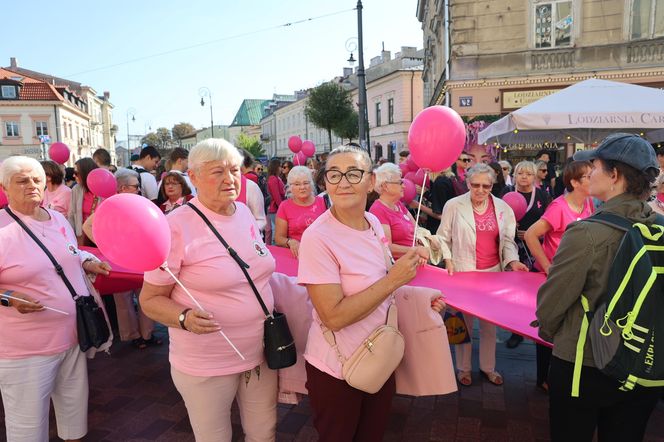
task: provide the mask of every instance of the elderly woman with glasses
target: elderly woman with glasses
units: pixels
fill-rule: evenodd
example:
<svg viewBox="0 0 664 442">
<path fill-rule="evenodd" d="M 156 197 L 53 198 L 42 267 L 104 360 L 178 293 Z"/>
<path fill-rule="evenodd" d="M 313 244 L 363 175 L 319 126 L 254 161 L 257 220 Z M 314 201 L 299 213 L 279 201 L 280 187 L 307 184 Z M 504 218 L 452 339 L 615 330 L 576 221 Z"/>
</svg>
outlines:
<svg viewBox="0 0 664 442">
<path fill-rule="evenodd" d="M 55 210 L 67 217 L 71 203 L 71 189 L 64 184 L 64 168 L 53 161 L 42 161 L 41 163 L 46 175 L 46 187 L 44 194 L 43 206 L 49 209 Z"/>
<path fill-rule="evenodd" d="M 277 372 L 268 368 L 263 355 L 263 336 L 265 315 L 244 273 L 213 232 L 213 227 L 247 266 L 246 270 L 269 311 L 273 310 L 274 302 L 269 280 L 275 269 L 275 260 L 261 238 L 259 227 L 249 207 L 237 201 L 240 193 L 242 154 L 226 140 L 213 138 L 200 141 L 189 154 L 190 177 L 198 195 L 187 204 L 167 216 L 171 234 L 171 248 L 167 263 L 169 269 L 203 308 L 197 307 L 185 290 L 166 272 L 159 269 L 146 273 L 140 299 L 143 309 L 148 316 L 168 327 L 170 339 L 169 357 L 173 382 L 184 400 L 196 441 L 228 441 L 232 440 L 231 405 L 237 400 L 246 441 L 274 441 L 276 429 Z M 242 355 L 242 359 L 220 333 L 224 333 Z M 209 220 L 211 228 L 200 214 Z"/>
<path fill-rule="evenodd" d="M 48 257 L 15 219 L 20 220 L 49 251 L 61 267 L 77 295 L 89 296 L 92 289 L 84 272 L 108 275 L 110 267 L 90 254 L 78 249 L 76 236 L 68 222 L 59 212 L 42 207 L 46 179 L 43 167 L 34 159 L 16 155 L 5 160 L 0 167 L 0 184 L 9 201 L 8 207 L 0 211 L 0 389 L 3 401 L 7 441 L 49 441 L 49 410 L 51 399 L 54 406 L 59 438 L 66 440 L 79 440 L 87 433 L 88 383 L 86 356 L 80 350 L 77 337 L 76 308 L 72 295 Z M 110 347 L 110 341 L 99 349 Z"/>
<path fill-rule="evenodd" d="M 514 240 L 516 223 L 513 211 L 506 203 L 491 194 L 495 176 L 494 170 L 486 164 L 478 163 L 466 172 L 466 178 L 470 191 L 449 201 L 444 207 L 440 226 L 437 233 L 442 239 L 441 246 L 446 266 L 450 276 L 459 271 L 499 272 L 508 268 L 518 271 L 528 271 L 527 267 L 519 262 L 517 249 Z M 495 369 L 496 326 L 480 319 L 480 372 L 493 384 L 502 386 L 503 378 Z M 471 343 L 455 345 L 456 354 L 457 378 L 461 385 L 468 386 L 472 384 Z M 469 334 L 472 334 L 474 317 L 464 313 Z"/>
<path fill-rule="evenodd" d="M 160 196 L 164 202 L 160 205 L 160 209 L 166 214 L 181 206 L 193 198 L 192 191 L 186 181 L 184 176 L 177 172 L 168 172 L 162 179 L 159 191 Z"/>
<path fill-rule="evenodd" d="M 399 257 L 411 249 L 416 231 L 416 223 L 413 217 L 405 206 L 400 200 L 404 194 L 404 186 L 400 168 L 392 163 L 385 163 L 377 168 L 374 172 L 375 178 L 374 190 L 379 194 L 379 198 L 371 205 L 369 212 L 376 216 L 382 225 L 390 250 L 395 257 Z M 421 260 L 421 264 L 425 264 L 429 258 L 429 250 L 421 245 L 416 247 L 417 253 Z M 440 247 L 438 240 L 434 239 L 436 249 Z"/>
<path fill-rule="evenodd" d="M 305 166 L 295 166 L 288 175 L 287 198 L 279 207 L 276 216 L 275 245 L 283 247 L 289 247 L 294 257 L 298 258 L 299 247 L 303 232 L 323 213 L 328 209 L 323 198 L 315 196 L 312 170 Z"/>
</svg>

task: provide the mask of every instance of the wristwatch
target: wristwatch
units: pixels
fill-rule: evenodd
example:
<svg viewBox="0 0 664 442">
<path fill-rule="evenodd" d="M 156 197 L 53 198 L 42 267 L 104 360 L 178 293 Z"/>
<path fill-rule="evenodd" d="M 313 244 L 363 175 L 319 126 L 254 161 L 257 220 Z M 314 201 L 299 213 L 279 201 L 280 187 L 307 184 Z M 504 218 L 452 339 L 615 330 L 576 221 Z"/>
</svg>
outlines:
<svg viewBox="0 0 664 442">
<path fill-rule="evenodd" d="M 4 306 L 5 307 L 10 307 L 11 300 L 6 296 L 10 296 L 10 295 L 15 292 L 12 290 L 8 290 L 4 292 L 0 298 L 0 305 Z"/>
<path fill-rule="evenodd" d="M 186 308 L 186 309 L 182 311 L 178 317 L 178 319 L 181 329 L 188 331 L 185 325 L 185 321 L 187 313 L 192 309 L 190 308 Z"/>
</svg>

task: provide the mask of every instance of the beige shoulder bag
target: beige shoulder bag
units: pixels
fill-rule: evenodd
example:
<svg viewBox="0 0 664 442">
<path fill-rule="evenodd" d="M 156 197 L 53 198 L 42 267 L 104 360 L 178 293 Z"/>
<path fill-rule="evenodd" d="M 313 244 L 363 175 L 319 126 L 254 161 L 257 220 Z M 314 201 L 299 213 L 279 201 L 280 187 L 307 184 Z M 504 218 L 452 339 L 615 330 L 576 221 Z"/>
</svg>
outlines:
<svg viewBox="0 0 664 442">
<path fill-rule="evenodd" d="M 336 352 L 338 358 L 342 365 L 342 374 L 346 382 L 351 386 L 367 393 L 374 394 L 380 390 L 401 362 L 404 352 L 404 339 L 398 328 L 397 308 L 395 303 L 394 294 L 391 294 L 386 323 L 376 328 L 353 353 L 348 359 L 344 358 L 339 349 L 333 332 L 321 324 L 324 336 L 326 340 Z M 384 244 L 380 242 L 384 254 L 387 270 L 393 262 Z M 378 238 L 374 229 L 374 235 Z M 373 226 L 369 224 L 373 231 Z"/>
</svg>

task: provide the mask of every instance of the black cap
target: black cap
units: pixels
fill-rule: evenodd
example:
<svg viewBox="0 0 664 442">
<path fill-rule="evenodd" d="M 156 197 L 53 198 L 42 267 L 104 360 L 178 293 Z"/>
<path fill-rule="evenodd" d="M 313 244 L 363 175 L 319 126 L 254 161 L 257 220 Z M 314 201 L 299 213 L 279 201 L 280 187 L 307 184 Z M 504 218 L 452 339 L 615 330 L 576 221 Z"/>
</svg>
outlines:
<svg viewBox="0 0 664 442">
<path fill-rule="evenodd" d="M 573 159 L 577 161 L 587 161 L 598 159 L 616 161 L 624 163 L 644 173 L 651 169 L 657 172 L 659 168 L 659 165 L 655 154 L 649 142 L 637 135 L 622 133 L 616 133 L 605 138 L 596 149 L 579 151 L 573 155 Z"/>
</svg>

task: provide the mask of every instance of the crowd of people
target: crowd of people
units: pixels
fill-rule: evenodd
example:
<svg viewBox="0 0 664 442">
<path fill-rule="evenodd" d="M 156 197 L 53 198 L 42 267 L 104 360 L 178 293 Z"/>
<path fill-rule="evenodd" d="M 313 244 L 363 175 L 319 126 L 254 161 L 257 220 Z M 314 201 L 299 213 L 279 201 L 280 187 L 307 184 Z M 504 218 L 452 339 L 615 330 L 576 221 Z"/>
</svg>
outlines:
<svg viewBox="0 0 664 442">
<path fill-rule="evenodd" d="M 145 273 L 143 289 L 112 294 L 119 338 L 140 349 L 163 344 L 153 333 L 156 321 L 169 328 L 169 359 L 173 381 L 184 400 L 196 441 L 231 440 L 230 408 L 237 400 L 246 441 L 274 441 L 276 428 L 277 373 L 267 367 L 262 353 L 264 316 L 251 288 L 253 283 L 270 312 L 275 306 L 269 281 L 276 265 L 268 245 L 287 248 L 298 262 L 298 284 L 305 286 L 314 309 L 304 357 L 314 424 L 322 441 L 382 441 L 395 391 L 394 375 L 373 395 L 347 385 L 339 359 L 324 334 L 334 332 L 338 351 L 349 356 L 378 325 L 384 324 L 392 292 L 413 280 L 421 265 L 438 265 L 452 276 L 458 272 L 541 272 L 549 276 L 539 293 L 537 314 L 541 336 L 556 347 L 537 344 L 537 386 L 550 394 L 552 439 L 567 440 L 580 427 L 589 441 L 599 425 L 600 436 L 612 431 L 634 441 L 642 432 L 661 392 L 641 387 L 621 396 L 607 391 L 615 385 L 593 366 L 592 357 L 584 357 L 584 401 L 570 402 L 571 368 L 582 311 L 577 301 L 582 294 L 596 301 L 606 290 L 610 259 L 619 245 L 619 233 L 598 224 L 578 222 L 604 210 L 640 222 L 653 223 L 655 213 L 664 213 L 664 150 L 655 151 L 637 136 L 608 137 L 597 150 L 579 152 L 557 171 L 548 150 L 514 165 L 497 159 L 487 145 L 468 145 L 450 169 L 430 174 L 421 201 L 403 201 L 405 185 L 400 166 L 381 159 L 376 166 L 360 146 L 344 145 L 301 166 L 274 157 L 265 165 L 223 139 L 205 139 L 190 151 L 175 147 L 165 159 L 155 147 L 145 146 L 127 168 L 115 168 L 107 151 L 101 149 L 67 169 L 54 162 L 13 156 L 0 164 L 0 181 L 10 204 L 0 212 L 0 318 L 0 379 L 8 441 L 46 440 L 50 399 L 54 403 L 59 436 L 66 440 L 80 440 L 87 431 L 87 360 L 77 347 L 74 303 L 54 267 L 8 214 L 9 208 L 47 245 L 80 295 L 91 293 L 90 274 L 108 274 L 110 267 L 83 249 L 95 245 L 93 227 L 96 210 L 104 200 L 90 191 L 86 180 L 92 170 L 103 167 L 115 173 L 118 193 L 138 194 L 154 202 L 167 216 L 172 242 L 167 264 L 190 293 L 160 269 Z M 479 319 L 479 373 L 496 386 L 505 382 L 496 365 L 496 325 Z M 455 345 L 457 382 L 462 387 L 473 384 L 472 341 Z M 518 220 L 503 196 L 512 191 L 524 196 L 526 211 Z M 246 264 L 246 278 L 225 248 L 233 249 Z M 640 156 L 616 155 L 626 144 L 643 150 Z M 469 336 L 476 334 L 473 314 L 463 314 Z M 610 421 L 612 415 L 630 416 L 629 426 Z M 505 344 L 512 349 L 524 338 L 514 333 Z M 217 336 L 222 328 L 236 350 Z M 430 308 L 440 313 L 445 304 L 435 300 Z M 408 160 L 408 152 L 400 153 L 398 163 Z M 420 218 L 415 220 L 418 203 L 422 205 Z M 223 246 L 213 229 L 229 244 Z"/>
</svg>

